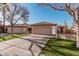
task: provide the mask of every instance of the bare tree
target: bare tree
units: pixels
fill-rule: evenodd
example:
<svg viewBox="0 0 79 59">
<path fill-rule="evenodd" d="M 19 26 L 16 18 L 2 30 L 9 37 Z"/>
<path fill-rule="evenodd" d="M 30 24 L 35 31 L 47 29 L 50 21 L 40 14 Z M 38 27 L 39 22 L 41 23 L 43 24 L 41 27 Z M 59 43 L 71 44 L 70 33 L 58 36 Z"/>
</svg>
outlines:
<svg viewBox="0 0 79 59">
<path fill-rule="evenodd" d="M 5 9 L 7 5 L 7 3 L 0 3 L 0 12 L 2 13 L 2 17 L 0 17 L 0 18 L 3 22 L 4 28 L 5 31 Z"/>
<path fill-rule="evenodd" d="M 76 47 L 79 48 L 79 40 L 78 36 L 79 32 L 79 5 L 76 6 L 76 8 L 72 7 L 73 5 L 69 3 L 64 3 L 63 5 L 59 6 L 58 6 L 55 4 L 49 4 L 45 3 L 47 4 L 43 3 L 39 5 L 48 6 L 53 10 L 66 11 L 73 19 L 73 20 L 76 25 L 77 29 L 76 34 Z"/>
<path fill-rule="evenodd" d="M 7 21 L 10 23 L 11 27 L 11 34 L 13 37 L 13 25 L 15 24 L 20 20 L 24 21 L 25 23 L 28 19 L 29 11 L 25 8 L 18 5 L 19 4 L 11 3 L 12 4 L 7 4 L 6 8 L 4 10 L 3 8 L 4 11 L 3 12 L 2 12 L 6 22 Z M 4 15 L 4 12 L 5 10 L 5 13 Z"/>
</svg>

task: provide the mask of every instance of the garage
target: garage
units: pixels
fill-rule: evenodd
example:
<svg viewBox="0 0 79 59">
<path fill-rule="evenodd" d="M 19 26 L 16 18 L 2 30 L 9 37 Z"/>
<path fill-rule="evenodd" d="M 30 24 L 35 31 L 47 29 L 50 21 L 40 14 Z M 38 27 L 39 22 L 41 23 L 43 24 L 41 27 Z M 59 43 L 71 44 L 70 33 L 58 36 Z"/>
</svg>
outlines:
<svg viewBox="0 0 79 59">
<path fill-rule="evenodd" d="M 13 33 L 22 33 L 20 34 L 25 33 L 23 34 L 28 33 L 29 33 L 28 29 L 31 27 L 27 24 L 15 24 L 17 25 L 13 25 Z M 11 33 L 11 26 L 9 24 L 7 27 L 6 25 L 7 31 L 7 33 Z"/>
<path fill-rule="evenodd" d="M 32 26 L 32 33 L 34 34 L 47 35 L 52 35 L 56 34 L 57 29 L 56 28 L 56 24 L 54 24 L 46 22 L 42 22 L 34 24 L 30 25 Z"/>
</svg>

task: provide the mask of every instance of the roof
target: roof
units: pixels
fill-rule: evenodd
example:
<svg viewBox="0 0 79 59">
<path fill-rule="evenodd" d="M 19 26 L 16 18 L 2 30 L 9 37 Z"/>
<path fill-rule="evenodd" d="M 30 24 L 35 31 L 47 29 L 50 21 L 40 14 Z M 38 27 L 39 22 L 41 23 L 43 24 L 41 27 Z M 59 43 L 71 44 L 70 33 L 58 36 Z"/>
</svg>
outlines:
<svg viewBox="0 0 79 59">
<path fill-rule="evenodd" d="M 57 26 L 58 28 L 62 27 L 60 28 L 68 27 L 66 26 L 60 25 L 62 26 Z"/>
<path fill-rule="evenodd" d="M 38 23 L 33 24 L 30 26 L 44 26 L 42 25 L 48 26 L 46 25 L 56 26 L 58 24 L 55 24 L 47 22 L 40 22 Z"/>
<path fill-rule="evenodd" d="M 12 26 L 16 27 L 32 27 L 30 25 L 26 24 L 16 24 Z M 7 25 L 7 27 L 10 27 L 12 25 Z"/>
</svg>

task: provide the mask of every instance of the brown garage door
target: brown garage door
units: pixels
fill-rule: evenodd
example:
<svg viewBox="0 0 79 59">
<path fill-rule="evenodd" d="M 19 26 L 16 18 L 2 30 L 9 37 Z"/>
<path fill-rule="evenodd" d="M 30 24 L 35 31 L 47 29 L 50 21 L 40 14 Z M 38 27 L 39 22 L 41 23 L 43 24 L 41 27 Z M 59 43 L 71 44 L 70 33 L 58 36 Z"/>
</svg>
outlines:
<svg viewBox="0 0 79 59">
<path fill-rule="evenodd" d="M 50 27 L 35 27 L 34 29 L 33 27 L 32 33 L 36 34 L 47 35 L 51 35 L 52 33 L 52 28 Z"/>
</svg>

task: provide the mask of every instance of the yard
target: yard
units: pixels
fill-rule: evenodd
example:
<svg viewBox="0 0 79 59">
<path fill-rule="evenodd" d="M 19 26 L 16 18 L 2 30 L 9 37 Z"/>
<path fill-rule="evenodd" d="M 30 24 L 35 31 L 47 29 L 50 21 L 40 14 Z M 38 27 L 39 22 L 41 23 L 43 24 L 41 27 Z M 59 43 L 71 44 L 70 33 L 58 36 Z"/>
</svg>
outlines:
<svg viewBox="0 0 79 59">
<path fill-rule="evenodd" d="M 4 41 L 16 38 L 20 38 L 24 36 L 26 36 L 26 34 L 13 34 L 13 35 L 14 36 L 8 35 L 1 37 L 0 38 L 0 42 L 3 41 Z"/>
<path fill-rule="evenodd" d="M 46 45 L 42 50 L 41 54 L 43 54 L 47 56 L 79 56 L 79 49 L 77 48 L 76 47 L 75 41 L 67 40 L 62 39 L 58 39 L 52 38 L 54 39 L 50 39 L 47 43 Z"/>
</svg>

